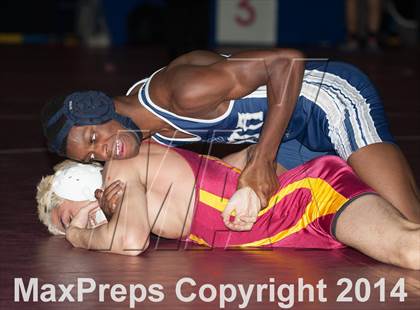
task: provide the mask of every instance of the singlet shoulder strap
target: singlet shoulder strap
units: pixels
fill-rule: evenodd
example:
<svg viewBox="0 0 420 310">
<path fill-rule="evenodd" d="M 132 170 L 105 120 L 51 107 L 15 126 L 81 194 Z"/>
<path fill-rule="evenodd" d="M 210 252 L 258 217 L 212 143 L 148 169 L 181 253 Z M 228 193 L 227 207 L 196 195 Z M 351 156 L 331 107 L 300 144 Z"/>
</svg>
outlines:
<svg viewBox="0 0 420 310">
<path fill-rule="evenodd" d="M 139 85 L 146 82 L 149 79 L 147 78 L 143 78 L 143 79 L 137 82 L 130 87 L 126 93 L 126 96 L 129 96 L 134 89 Z"/>
</svg>

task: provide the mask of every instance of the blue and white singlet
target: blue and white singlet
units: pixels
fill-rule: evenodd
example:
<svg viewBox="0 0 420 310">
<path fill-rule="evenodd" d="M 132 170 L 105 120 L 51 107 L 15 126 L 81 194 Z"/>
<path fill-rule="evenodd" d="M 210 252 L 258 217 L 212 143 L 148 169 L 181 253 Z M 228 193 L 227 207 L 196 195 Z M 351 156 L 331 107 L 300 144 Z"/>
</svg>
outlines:
<svg viewBox="0 0 420 310">
<path fill-rule="evenodd" d="M 355 151 L 367 145 L 385 141 L 393 143 L 393 138 L 389 131 L 382 103 L 374 87 L 365 74 L 350 64 L 331 61 L 308 61 L 305 66 L 304 76 L 300 93 L 292 116 L 284 135 L 278 154 L 278 161 L 289 169 L 315 157 L 327 154 L 336 154 L 346 160 Z M 158 133 L 152 136 L 154 140 L 164 145 L 175 146 L 193 142 L 222 143 L 257 143 L 268 108 L 267 89 L 265 85 L 260 87 L 244 97 L 232 100 L 224 114 L 214 119 L 198 119 L 175 114 L 160 107 L 150 98 L 149 91 L 150 83 L 155 73 L 148 78 L 138 82 L 129 89 L 127 95 L 139 84 L 143 83 L 139 90 L 138 95 L 139 102 L 149 111 L 169 124 L 180 132 L 191 135 L 187 138 L 178 138 L 164 136 Z"/>
</svg>

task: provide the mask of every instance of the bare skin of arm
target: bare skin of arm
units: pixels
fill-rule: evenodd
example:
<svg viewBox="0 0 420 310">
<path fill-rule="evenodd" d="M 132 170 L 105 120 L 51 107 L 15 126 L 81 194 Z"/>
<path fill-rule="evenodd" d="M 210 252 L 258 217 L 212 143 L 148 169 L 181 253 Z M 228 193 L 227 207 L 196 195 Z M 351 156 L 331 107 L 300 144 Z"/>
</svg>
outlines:
<svg viewBox="0 0 420 310">
<path fill-rule="evenodd" d="M 148 217 L 145 189 L 138 176 L 135 169 L 125 169 L 121 166 L 120 169 L 111 169 L 116 172 L 109 176 L 111 180 L 120 179 L 125 185 L 125 191 L 122 203 L 117 206 L 109 222 L 108 223 L 94 229 L 88 229 L 79 227 L 72 225 L 66 230 L 66 239 L 75 247 L 132 256 L 137 255 L 147 249 L 149 242 L 150 227 Z M 119 175 L 118 171 L 125 171 Z"/>
<path fill-rule="evenodd" d="M 273 50 L 240 52 L 234 55 L 229 60 L 224 58 L 209 65 L 199 65 L 184 62 L 177 64 L 176 60 L 154 77 L 151 83 L 151 97 L 161 106 L 175 113 L 189 117 L 211 118 L 219 116 L 230 100 L 240 98 L 250 93 L 262 85 L 267 85 L 267 92 L 269 105 L 267 114 L 258 143 L 239 180 L 239 188 L 249 186 L 256 192 L 260 199 L 263 207 L 267 206 L 267 201 L 277 188 L 276 168 L 275 159 L 279 145 L 294 109 L 301 86 L 304 69 L 304 61 L 294 61 L 298 59 L 303 59 L 303 55 L 298 51 L 289 49 L 273 49 Z"/>
<path fill-rule="evenodd" d="M 250 154 L 252 154 L 253 150 L 255 147 L 255 145 L 251 145 L 246 148 L 238 152 L 233 153 L 226 156 L 222 158 L 224 162 L 241 170 L 245 168 L 247 163 L 250 159 Z M 287 171 L 287 169 L 283 166 L 278 163 L 276 163 L 276 173 L 278 176 Z"/>
</svg>

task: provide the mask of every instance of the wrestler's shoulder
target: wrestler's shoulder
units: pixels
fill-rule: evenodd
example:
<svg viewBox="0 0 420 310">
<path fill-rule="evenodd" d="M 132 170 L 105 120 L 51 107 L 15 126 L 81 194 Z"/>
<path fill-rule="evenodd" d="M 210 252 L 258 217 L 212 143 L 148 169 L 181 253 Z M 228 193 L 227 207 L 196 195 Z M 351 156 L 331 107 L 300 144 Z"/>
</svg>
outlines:
<svg viewBox="0 0 420 310">
<path fill-rule="evenodd" d="M 118 160 L 117 159 L 111 160 L 106 163 L 104 167 L 103 174 L 107 176 L 107 178 L 114 179 L 118 179 L 122 180 L 134 178 L 139 175 L 143 167 L 145 167 L 147 162 L 147 154 L 143 152 L 139 152 L 136 156 L 130 158 Z"/>
</svg>

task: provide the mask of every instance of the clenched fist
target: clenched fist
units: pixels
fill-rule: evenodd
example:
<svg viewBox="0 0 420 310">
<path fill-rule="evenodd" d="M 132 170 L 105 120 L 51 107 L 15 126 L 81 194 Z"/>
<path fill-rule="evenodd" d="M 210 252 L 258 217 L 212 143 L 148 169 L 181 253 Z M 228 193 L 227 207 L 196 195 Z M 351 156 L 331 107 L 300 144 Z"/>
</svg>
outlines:
<svg viewBox="0 0 420 310">
<path fill-rule="evenodd" d="M 259 212 L 261 208 L 260 200 L 254 191 L 249 187 L 245 187 L 236 191 L 230 199 L 227 205 L 222 214 L 223 219 L 225 224 L 229 229 L 237 231 L 245 231 L 250 230 L 256 221 Z M 235 216 L 233 221 L 230 220 L 231 216 Z"/>
</svg>

